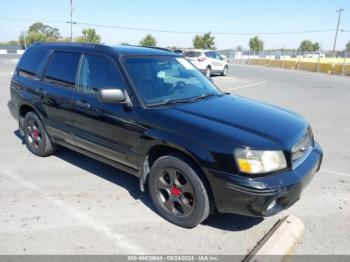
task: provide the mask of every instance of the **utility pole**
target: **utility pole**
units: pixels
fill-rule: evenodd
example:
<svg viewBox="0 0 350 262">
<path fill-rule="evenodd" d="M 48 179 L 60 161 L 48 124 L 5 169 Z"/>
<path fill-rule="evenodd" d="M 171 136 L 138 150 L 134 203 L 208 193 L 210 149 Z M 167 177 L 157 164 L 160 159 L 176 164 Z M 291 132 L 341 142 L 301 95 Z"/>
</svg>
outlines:
<svg viewBox="0 0 350 262">
<path fill-rule="evenodd" d="M 70 39 L 72 43 L 73 40 L 73 0 L 70 0 Z"/>
<path fill-rule="evenodd" d="M 335 36 L 333 48 L 333 56 L 335 55 L 335 51 L 337 39 L 339 28 L 341 16 L 341 14 L 344 10 L 345 9 L 341 8 L 336 11 L 338 14 L 338 19 L 336 31 Z"/>
<path fill-rule="evenodd" d="M 24 49 L 28 48 L 27 47 L 26 38 L 26 31 L 23 32 L 24 44 Z"/>
</svg>

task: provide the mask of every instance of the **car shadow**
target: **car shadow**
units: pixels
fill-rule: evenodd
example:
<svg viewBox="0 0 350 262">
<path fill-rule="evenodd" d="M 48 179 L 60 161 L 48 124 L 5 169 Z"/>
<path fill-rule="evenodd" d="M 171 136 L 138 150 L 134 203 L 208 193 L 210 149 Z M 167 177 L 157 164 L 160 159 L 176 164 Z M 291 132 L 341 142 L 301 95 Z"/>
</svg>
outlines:
<svg viewBox="0 0 350 262">
<path fill-rule="evenodd" d="M 129 194 L 135 199 L 140 200 L 149 208 L 154 212 L 157 213 L 147 192 L 141 192 L 139 188 L 139 181 L 136 176 L 130 175 L 123 171 L 87 156 L 63 147 L 59 147 L 54 156 L 59 158 L 94 175 L 95 175 L 124 188 L 128 190 Z M 215 213 L 202 223 L 202 225 L 230 231 L 242 231 L 250 228 L 262 222 L 263 218 L 250 217 L 234 214 L 227 214 Z M 22 141 L 22 145 L 26 144 L 23 138 L 20 134 L 18 129 L 13 133 Z"/>
</svg>

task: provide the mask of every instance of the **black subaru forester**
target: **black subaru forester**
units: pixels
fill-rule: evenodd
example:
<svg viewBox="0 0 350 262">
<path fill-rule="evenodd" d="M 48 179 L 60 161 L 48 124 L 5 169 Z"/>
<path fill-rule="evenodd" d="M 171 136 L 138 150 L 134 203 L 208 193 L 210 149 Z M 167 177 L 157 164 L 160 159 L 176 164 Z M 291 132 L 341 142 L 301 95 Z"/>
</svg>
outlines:
<svg viewBox="0 0 350 262">
<path fill-rule="evenodd" d="M 19 124 L 19 128 L 29 150 L 36 155 L 44 157 L 54 153 L 58 145 L 67 147 L 114 166 L 138 177 L 141 190 L 147 185 L 155 207 L 162 216 L 173 223 L 185 227 L 194 227 L 206 219 L 211 212 L 236 213 L 252 216 L 270 216 L 290 206 L 299 199 L 302 191 L 320 167 L 322 159 L 322 150 L 315 140 L 310 126 L 304 118 L 286 110 L 237 96 L 223 93 L 188 61 L 174 53 L 164 49 L 129 46 L 112 47 L 103 45 L 68 43 L 37 43 L 28 48 L 18 63 L 11 81 L 11 99 L 8 104 L 12 114 Z"/>
</svg>

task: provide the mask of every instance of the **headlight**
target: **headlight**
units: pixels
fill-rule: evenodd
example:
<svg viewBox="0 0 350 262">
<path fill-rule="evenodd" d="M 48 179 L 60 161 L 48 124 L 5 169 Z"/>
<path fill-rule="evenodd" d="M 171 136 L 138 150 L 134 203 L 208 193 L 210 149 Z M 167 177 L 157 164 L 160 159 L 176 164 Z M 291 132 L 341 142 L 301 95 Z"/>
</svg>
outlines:
<svg viewBox="0 0 350 262">
<path fill-rule="evenodd" d="M 268 151 L 260 150 L 240 149 L 236 149 L 234 153 L 235 159 L 238 167 L 241 172 L 251 174 L 255 174 L 266 173 L 279 170 L 287 167 L 286 160 L 283 151 Z"/>
</svg>

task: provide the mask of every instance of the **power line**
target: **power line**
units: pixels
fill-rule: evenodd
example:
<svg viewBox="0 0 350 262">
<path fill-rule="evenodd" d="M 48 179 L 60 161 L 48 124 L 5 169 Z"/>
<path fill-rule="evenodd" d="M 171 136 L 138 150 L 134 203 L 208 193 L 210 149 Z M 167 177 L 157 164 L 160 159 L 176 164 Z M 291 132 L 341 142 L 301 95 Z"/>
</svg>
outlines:
<svg viewBox="0 0 350 262">
<path fill-rule="evenodd" d="M 186 31 L 164 30 L 158 29 L 144 28 L 128 27 L 100 24 L 89 23 L 83 22 L 75 22 L 75 24 L 97 27 L 114 28 L 112 29 L 130 30 L 143 31 L 154 32 L 169 33 L 186 34 L 203 34 L 208 32 L 192 31 Z M 324 29 L 320 30 L 313 30 L 293 31 L 271 32 L 211 32 L 211 34 L 216 35 L 254 35 L 259 34 L 257 35 L 290 34 L 294 34 L 311 33 L 332 32 L 335 30 L 333 29 Z"/>
<path fill-rule="evenodd" d="M 137 27 L 121 26 L 101 24 L 73 21 L 74 20 L 68 21 L 46 20 L 42 22 L 51 23 L 65 23 L 81 25 L 95 27 L 101 27 L 114 29 L 125 30 L 139 31 L 154 32 L 164 33 L 183 34 L 203 34 L 208 32 L 194 31 L 184 31 L 170 30 L 166 30 L 151 28 L 141 28 Z M 335 29 L 320 29 L 318 30 L 310 30 L 290 31 L 268 32 L 215 32 L 215 31 L 210 34 L 217 35 L 272 35 L 295 34 L 315 33 L 334 32 Z M 3 20 L 33 22 L 38 21 L 31 19 L 21 19 L 5 17 L 0 17 L 1 20 Z M 349 32 L 349 30 L 340 30 L 343 32 Z"/>
</svg>

